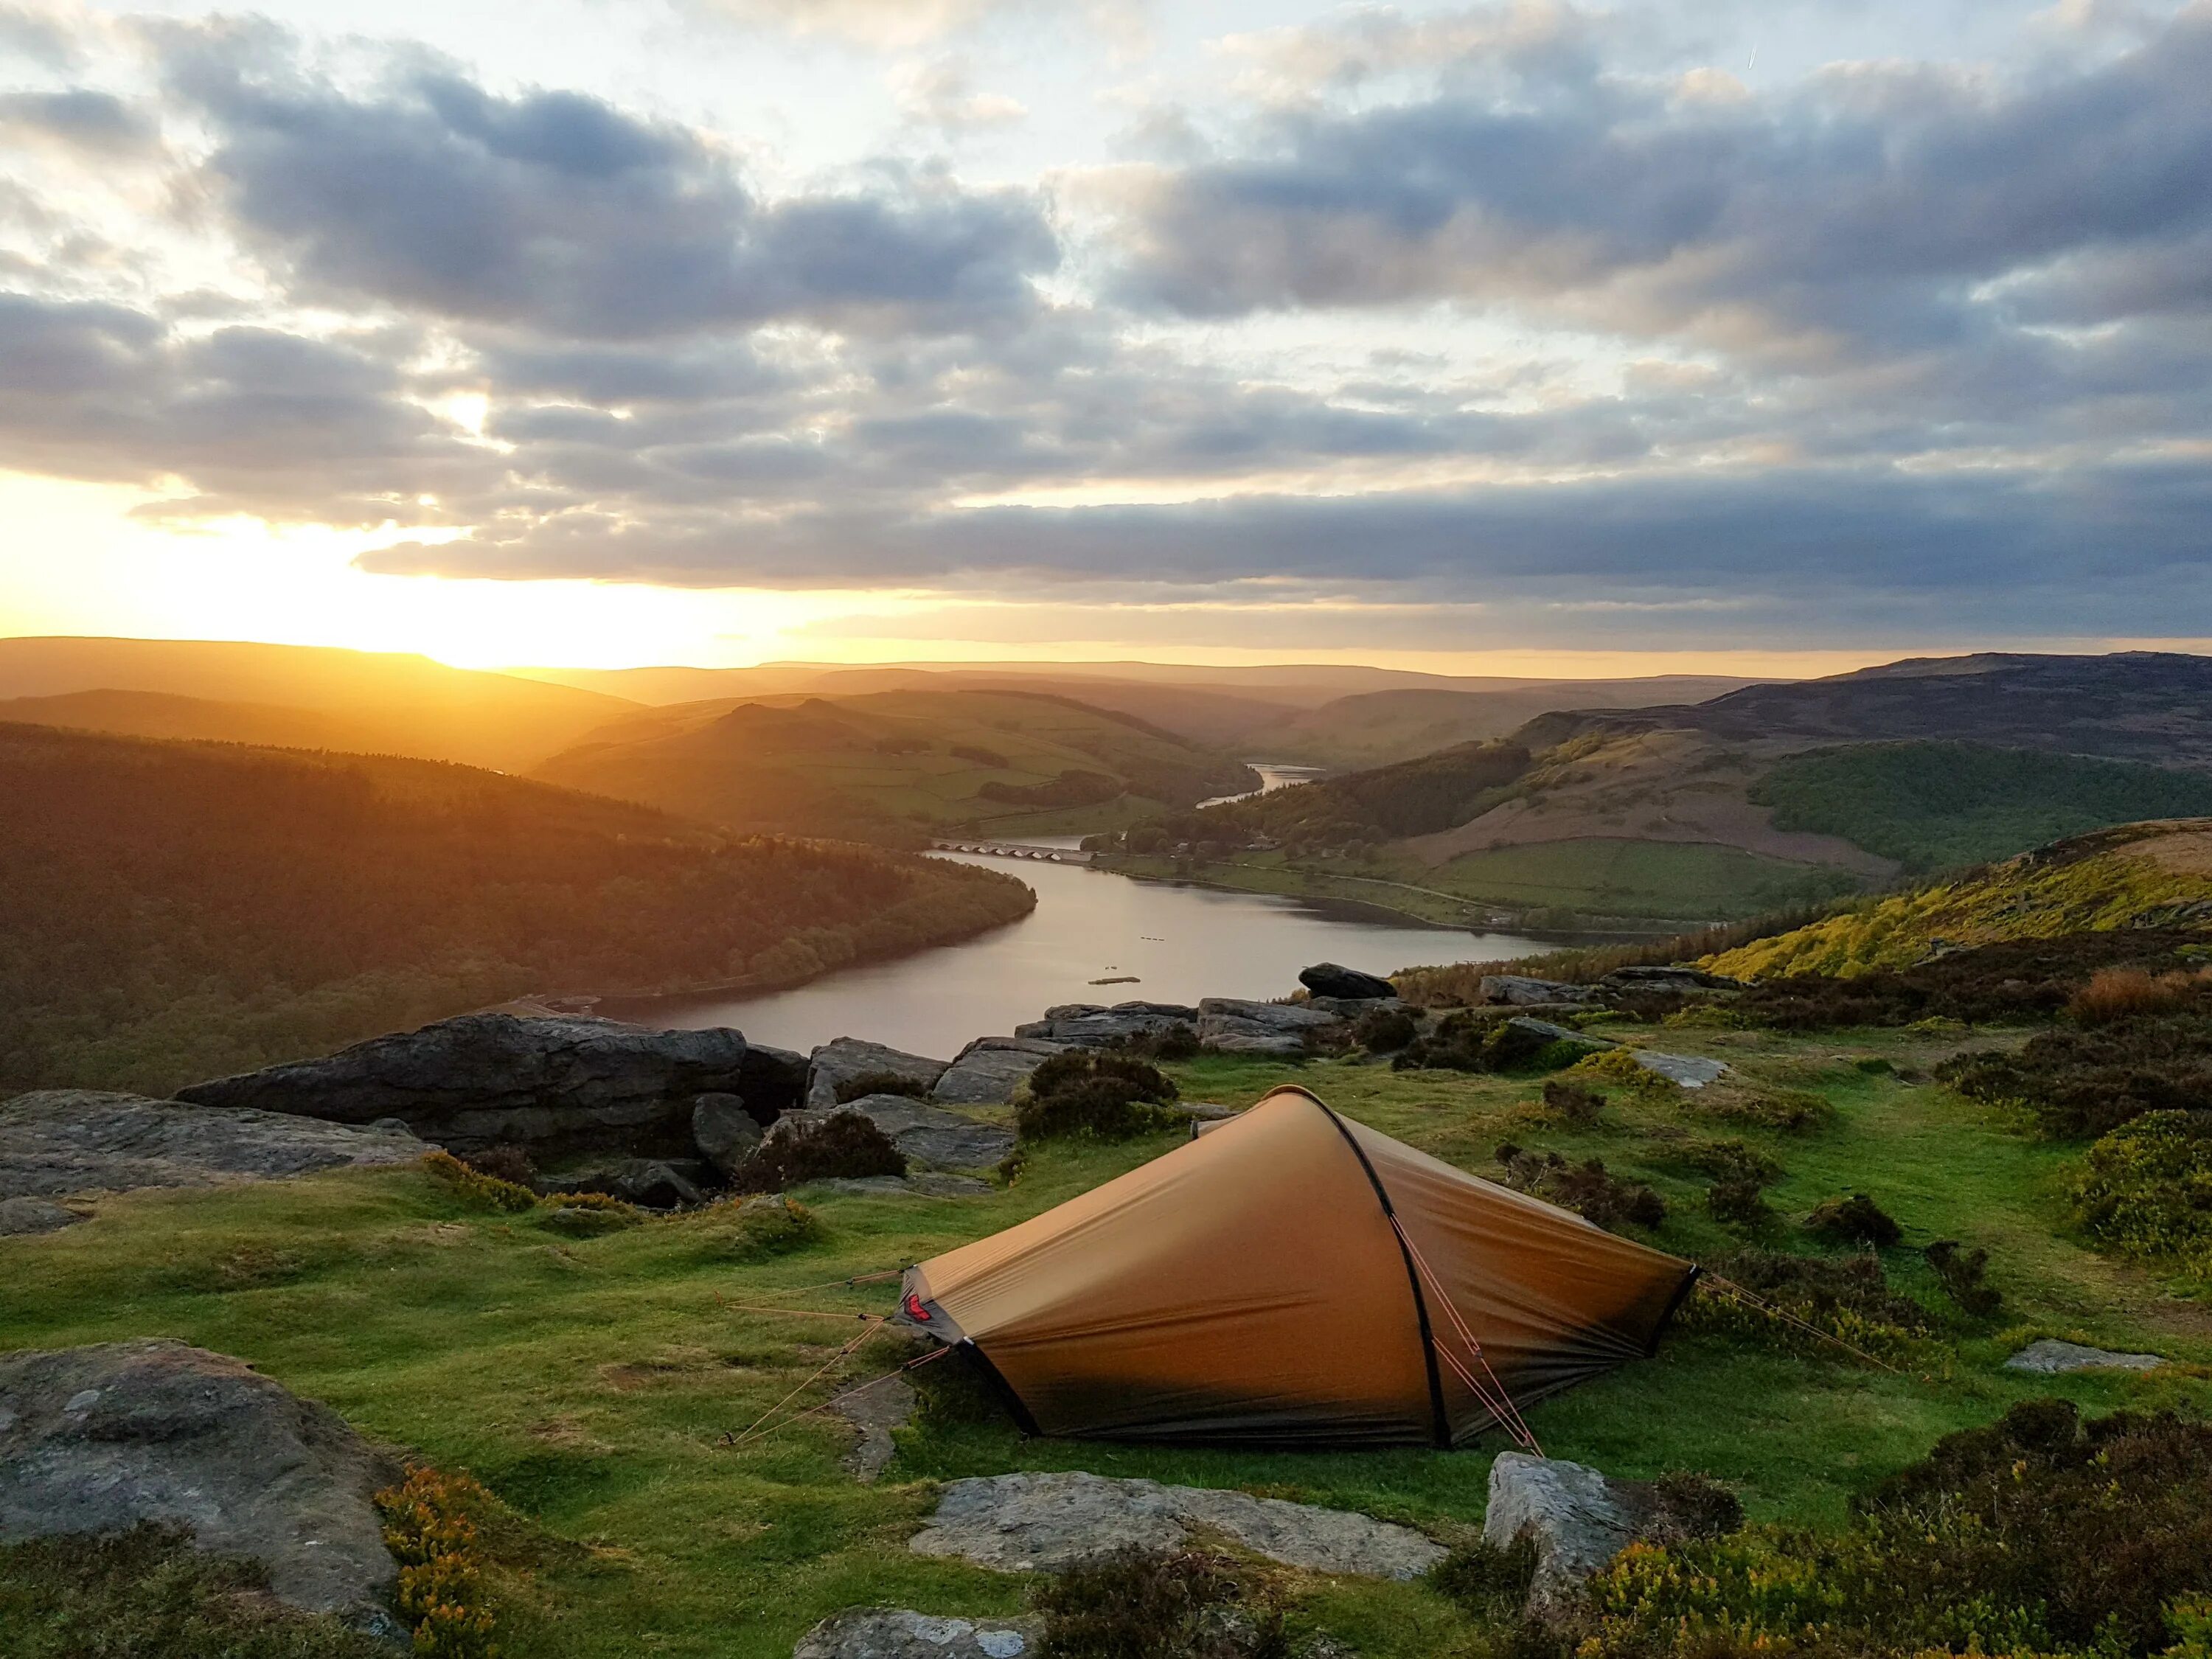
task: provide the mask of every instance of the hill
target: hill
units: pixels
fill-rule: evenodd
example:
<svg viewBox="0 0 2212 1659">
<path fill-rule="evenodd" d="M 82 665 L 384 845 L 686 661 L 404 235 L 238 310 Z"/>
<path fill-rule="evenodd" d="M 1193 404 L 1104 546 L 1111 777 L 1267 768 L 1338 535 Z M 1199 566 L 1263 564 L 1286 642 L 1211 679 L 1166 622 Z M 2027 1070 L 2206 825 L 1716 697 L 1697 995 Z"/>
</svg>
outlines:
<svg viewBox="0 0 2212 1659">
<path fill-rule="evenodd" d="M 446 665 L 422 656 L 246 642 L 53 637 L 0 639 L 0 700 L 77 697 L 72 705 L 23 710 L 23 715 L 54 723 L 138 735 L 201 737 L 230 741 L 290 743 L 285 714 L 303 744 L 446 760 L 511 771 L 524 771 L 636 705 L 604 693 Z M 83 700 L 90 692 L 151 694 Z"/>
<path fill-rule="evenodd" d="M 1850 977 L 1879 969 L 1908 967 L 1933 955 L 1960 948 L 2112 929 L 2201 926 L 2212 921 L 2212 817 L 2129 824 L 2079 836 L 1944 883 L 1894 896 L 1709 957 L 1703 965 L 1731 976 L 1753 979 L 1812 973 Z"/>
<path fill-rule="evenodd" d="M 991 872 L 861 848 L 728 837 L 652 811 L 454 764 L 123 738 L 0 725 L 0 1091 L 34 1086 L 167 1087 L 311 1052 L 532 991 L 670 989 L 744 981 L 794 981 L 830 967 L 965 935 L 1024 914 L 1034 898 L 1019 883 Z"/>
<path fill-rule="evenodd" d="M 786 830 L 913 843 L 934 830 L 1039 834 L 1119 823 L 1255 787 L 1259 779 L 1241 763 L 1133 716 L 1036 692 L 900 690 L 839 698 L 793 696 L 738 702 L 712 701 L 640 712 L 605 726 L 536 769 L 539 779 L 647 804 L 734 828 Z"/>
</svg>

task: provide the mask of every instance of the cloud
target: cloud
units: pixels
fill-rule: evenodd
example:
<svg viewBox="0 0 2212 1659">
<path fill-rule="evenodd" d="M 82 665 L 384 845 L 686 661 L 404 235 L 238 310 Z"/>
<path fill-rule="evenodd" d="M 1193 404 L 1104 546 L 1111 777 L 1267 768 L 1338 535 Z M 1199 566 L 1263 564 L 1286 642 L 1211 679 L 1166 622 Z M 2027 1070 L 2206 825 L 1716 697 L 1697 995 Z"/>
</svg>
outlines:
<svg viewBox="0 0 2212 1659">
<path fill-rule="evenodd" d="M 157 140 L 156 129 L 144 117 L 112 94 L 85 88 L 57 92 L 0 94 L 0 137 L 39 141 L 95 155 L 124 155 L 150 149 Z"/>
<path fill-rule="evenodd" d="M 1118 35 L 1138 27 L 1149 7 L 1139 0 L 690 0 L 697 9 L 750 26 L 771 27 L 795 34 L 831 36 L 879 50 L 897 50 L 924 44 L 1003 18 L 1036 19 L 1040 16 L 1084 21 Z"/>
<path fill-rule="evenodd" d="M 901 66 L 890 78 L 902 115 L 909 121 L 953 136 L 1017 124 L 1027 118 L 1029 111 L 1019 100 L 1003 95 L 976 91 L 971 69 L 963 59 L 940 58 Z"/>
<path fill-rule="evenodd" d="M 1005 327 L 1034 305 L 1031 279 L 1056 264 L 1058 244 L 1035 198 L 1019 191 L 969 192 L 929 175 L 883 168 L 871 191 L 762 199 L 747 188 L 727 155 L 690 129 L 633 118 L 596 99 L 559 90 L 498 98 L 449 70 L 397 68 L 376 94 L 354 96 L 304 72 L 262 32 L 220 28 L 170 37 L 173 85 L 216 131 L 207 169 L 241 236 L 290 270 L 303 292 L 582 339 L 647 338 L 799 319 L 838 327 L 929 332 Z"/>
</svg>

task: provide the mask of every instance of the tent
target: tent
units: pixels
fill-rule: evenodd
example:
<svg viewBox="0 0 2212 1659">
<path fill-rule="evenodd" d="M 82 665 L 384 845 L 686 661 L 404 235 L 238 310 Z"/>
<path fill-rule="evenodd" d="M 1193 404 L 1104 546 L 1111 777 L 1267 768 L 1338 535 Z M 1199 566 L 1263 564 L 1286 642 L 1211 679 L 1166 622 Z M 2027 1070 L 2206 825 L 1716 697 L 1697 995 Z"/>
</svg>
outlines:
<svg viewBox="0 0 2212 1659">
<path fill-rule="evenodd" d="M 1117 1179 L 999 1234 L 932 1258 L 906 1272 L 904 1318 L 971 1356 L 995 1379 L 1025 1431 L 1054 1436 L 1279 1445 L 1461 1444 L 1495 1425 L 1521 1434 L 1517 1407 L 1650 1352 L 1698 1272 L 1694 1265 L 1604 1231 L 1574 1214 L 1465 1173 L 1335 1113 L 1304 1089 L 1283 1087 L 1238 1117 Z"/>
</svg>

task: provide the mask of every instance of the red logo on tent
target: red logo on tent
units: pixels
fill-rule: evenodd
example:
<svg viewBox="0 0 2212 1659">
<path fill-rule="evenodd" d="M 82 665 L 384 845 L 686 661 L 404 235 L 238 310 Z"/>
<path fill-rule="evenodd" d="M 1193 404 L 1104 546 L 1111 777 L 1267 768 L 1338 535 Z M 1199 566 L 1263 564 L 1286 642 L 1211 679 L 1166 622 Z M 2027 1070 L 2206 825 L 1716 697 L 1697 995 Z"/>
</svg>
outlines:
<svg viewBox="0 0 2212 1659">
<path fill-rule="evenodd" d="M 933 1317 L 921 1301 L 917 1293 L 908 1292 L 904 1298 L 903 1310 L 907 1316 L 919 1322 L 932 1322 Z"/>
</svg>

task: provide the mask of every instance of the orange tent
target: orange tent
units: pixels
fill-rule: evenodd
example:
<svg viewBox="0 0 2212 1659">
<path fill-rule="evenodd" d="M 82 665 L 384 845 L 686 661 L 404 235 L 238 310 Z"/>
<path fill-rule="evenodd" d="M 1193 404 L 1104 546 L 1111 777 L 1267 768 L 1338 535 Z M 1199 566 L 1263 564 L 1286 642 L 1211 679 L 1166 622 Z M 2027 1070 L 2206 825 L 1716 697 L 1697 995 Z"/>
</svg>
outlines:
<svg viewBox="0 0 2212 1659">
<path fill-rule="evenodd" d="M 1601 1231 L 1577 1215 L 1471 1176 L 1336 1114 L 1304 1089 L 1285 1088 L 1174 1152 L 1018 1225 L 910 1267 L 903 1284 L 905 1317 L 947 1344 L 962 1346 L 998 1380 L 1025 1431 L 1054 1436 L 1278 1444 L 1459 1444 L 1497 1424 L 1519 1433 L 1516 1407 L 1654 1351 L 1659 1334 L 1697 1274 L 1694 1265 Z"/>
</svg>

